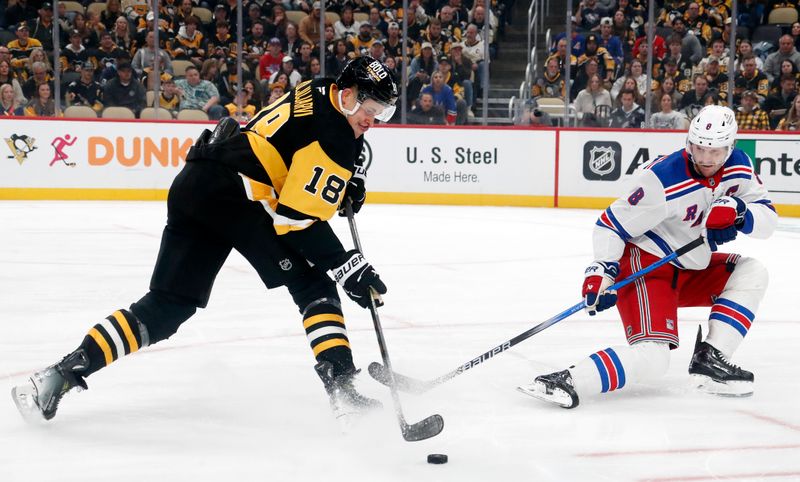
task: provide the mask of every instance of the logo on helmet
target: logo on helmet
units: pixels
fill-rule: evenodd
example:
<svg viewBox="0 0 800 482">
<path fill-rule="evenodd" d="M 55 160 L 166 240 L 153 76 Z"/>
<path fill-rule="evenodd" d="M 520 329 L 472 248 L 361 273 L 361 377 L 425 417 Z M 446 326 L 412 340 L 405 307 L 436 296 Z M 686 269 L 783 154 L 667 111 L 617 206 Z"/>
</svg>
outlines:
<svg viewBox="0 0 800 482">
<path fill-rule="evenodd" d="M 710 130 L 712 126 L 712 124 L 711 123 L 707 123 L 706 126 L 706 130 Z"/>
<path fill-rule="evenodd" d="M 388 72 L 385 71 L 380 61 L 374 60 L 376 61 L 371 62 L 367 67 L 369 74 L 376 82 L 381 80 L 388 76 Z"/>
</svg>

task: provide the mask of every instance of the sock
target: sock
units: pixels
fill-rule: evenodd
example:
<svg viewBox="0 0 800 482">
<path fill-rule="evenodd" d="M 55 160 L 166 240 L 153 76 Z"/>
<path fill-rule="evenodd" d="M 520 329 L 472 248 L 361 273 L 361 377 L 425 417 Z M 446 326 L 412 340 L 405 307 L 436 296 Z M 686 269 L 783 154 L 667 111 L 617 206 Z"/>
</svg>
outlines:
<svg viewBox="0 0 800 482">
<path fill-rule="evenodd" d="M 110 364 L 123 356 L 135 352 L 148 345 L 149 341 L 146 329 L 131 312 L 123 309 L 115 312 L 102 321 L 91 328 L 81 344 L 87 353 L 89 360 L 89 366 L 82 376 L 87 376 Z"/>
</svg>

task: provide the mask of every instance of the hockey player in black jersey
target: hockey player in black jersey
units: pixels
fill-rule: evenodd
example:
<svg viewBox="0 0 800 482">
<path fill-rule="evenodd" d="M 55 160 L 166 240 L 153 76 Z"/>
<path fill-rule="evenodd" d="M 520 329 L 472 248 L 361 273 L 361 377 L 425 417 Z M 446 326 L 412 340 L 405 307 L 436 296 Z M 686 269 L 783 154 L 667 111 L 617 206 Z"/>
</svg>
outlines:
<svg viewBox="0 0 800 482">
<path fill-rule="evenodd" d="M 336 283 L 362 307 L 368 307 L 372 290 L 385 294 L 386 287 L 372 267 L 357 250 L 346 251 L 327 222 L 348 201 L 357 212 L 365 199 L 363 169 L 358 164 L 364 134 L 376 121 L 392 118 L 398 88 L 385 65 L 369 57 L 360 57 L 350 62 L 337 79 L 318 79 L 304 82 L 258 113 L 243 129 L 229 119 L 221 121 L 213 133 L 206 129 L 187 156 L 186 164 L 173 182 L 168 194 L 168 217 L 148 292 L 128 309 L 119 309 L 92 327 L 78 348 L 59 362 L 32 375 L 29 383 L 13 388 L 13 399 L 23 415 L 52 419 L 64 394 L 76 387 L 86 388 L 85 378 L 123 356 L 171 337 L 198 309 L 207 306 L 213 282 L 231 250 L 236 249 L 249 261 L 269 289 L 286 285 L 300 311 L 310 346 L 318 363 L 315 368 L 323 382 L 335 412 L 359 411 L 381 404 L 362 395 L 353 387 L 354 366 Z"/>
</svg>

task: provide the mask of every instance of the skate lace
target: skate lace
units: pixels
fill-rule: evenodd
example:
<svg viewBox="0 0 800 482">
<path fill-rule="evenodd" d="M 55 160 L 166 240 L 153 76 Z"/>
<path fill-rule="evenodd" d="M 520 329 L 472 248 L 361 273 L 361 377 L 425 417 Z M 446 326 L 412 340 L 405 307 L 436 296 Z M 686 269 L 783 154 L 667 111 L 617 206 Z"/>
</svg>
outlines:
<svg viewBox="0 0 800 482">
<path fill-rule="evenodd" d="M 740 372 L 742 371 L 741 367 L 733 363 L 720 351 L 715 349 L 717 357 L 718 357 L 721 362 L 727 366 L 727 367 L 736 372 Z"/>
</svg>

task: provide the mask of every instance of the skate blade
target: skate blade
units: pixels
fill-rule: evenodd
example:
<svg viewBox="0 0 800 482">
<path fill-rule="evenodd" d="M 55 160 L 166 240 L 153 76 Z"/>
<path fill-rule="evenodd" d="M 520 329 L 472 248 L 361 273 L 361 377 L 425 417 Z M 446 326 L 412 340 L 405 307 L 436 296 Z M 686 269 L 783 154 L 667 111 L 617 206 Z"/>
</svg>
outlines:
<svg viewBox="0 0 800 482">
<path fill-rule="evenodd" d="M 545 387 L 538 383 L 534 383 L 527 386 L 518 386 L 517 391 L 535 398 L 549 403 L 558 405 L 563 408 L 573 408 L 573 401 L 570 395 L 564 391 L 557 388 L 548 393 L 545 388 Z"/>
<path fill-rule="evenodd" d="M 692 374 L 691 377 L 696 389 L 701 392 L 718 396 L 735 398 L 752 396 L 754 392 L 754 387 L 752 382 L 742 381 L 737 381 L 725 383 L 718 382 L 709 377 L 704 375 Z"/>
<path fill-rule="evenodd" d="M 11 394 L 14 402 L 23 419 L 29 423 L 41 423 L 46 420 L 40 410 L 36 400 L 37 392 L 34 386 L 28 385 L 26 386 L 19 386 L 12 388 Z"/>
</svg>

